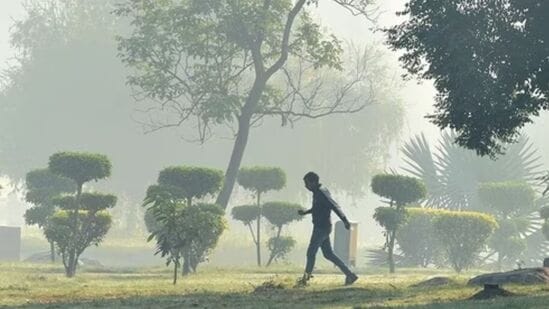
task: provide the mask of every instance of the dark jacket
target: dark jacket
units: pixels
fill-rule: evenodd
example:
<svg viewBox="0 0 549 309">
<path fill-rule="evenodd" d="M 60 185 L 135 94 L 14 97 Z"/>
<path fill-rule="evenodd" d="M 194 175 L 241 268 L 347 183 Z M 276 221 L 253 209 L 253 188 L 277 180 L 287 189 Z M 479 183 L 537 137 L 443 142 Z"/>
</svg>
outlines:
<svg viewBox="0 0 549 309">
<path fill-rule="evenodd" d="M 306 211 L 305 213 L 311 213 L 314 227 L 321 228 L 331 228 L 331 211 L 334 211 L 343 222 L 348 221 L 337 202 L 333 200 L 330 193 L 326 188 L 320 186 L 312 191 L 313 195 L 313 203 L 312 208 Z"/>
</svg>

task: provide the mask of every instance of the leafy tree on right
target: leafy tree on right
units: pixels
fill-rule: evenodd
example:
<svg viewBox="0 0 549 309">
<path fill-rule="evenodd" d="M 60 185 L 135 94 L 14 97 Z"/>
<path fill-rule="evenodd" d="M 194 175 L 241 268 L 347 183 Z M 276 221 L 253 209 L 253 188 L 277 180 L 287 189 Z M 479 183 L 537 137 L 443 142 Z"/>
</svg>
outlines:
<svg viewBox="0 0 549 309">
<path fill-rule="evenodd" d="M 504 151 L 502 143 L 514 142 L 520 134 L 520 129 L 542 110 L 549 110 L 549 31 L 549 2 L 544 0 L 484 0 L 478 1 L 460 0 L 440 1 L 410 0 L 400 15 L 407 17 L 401 24 L 385 30 L 392 48 L 403 52 L 400 61 L 410 77 L 433 81 L 438 92 L 435 105 L 436 112 L 428 117 L 441 128 L 450 128 L 457 131 L 457 143 L 482 155 L 495 155 Z"/>
</svg>

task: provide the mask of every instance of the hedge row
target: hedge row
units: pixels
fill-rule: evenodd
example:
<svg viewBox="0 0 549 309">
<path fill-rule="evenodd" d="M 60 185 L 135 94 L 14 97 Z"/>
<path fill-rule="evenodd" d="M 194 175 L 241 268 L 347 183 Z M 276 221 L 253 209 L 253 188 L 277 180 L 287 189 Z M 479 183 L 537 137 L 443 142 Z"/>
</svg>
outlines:
<svg viewBox="0 0 549 309">
<path fill-rule="evenodd" d="M 420 265 L 448 263 L 458 272 L 473 266 L 479 254 L 485 247 L 489 238 L 498 226 L 494 217 L 485 213 L 442 210 L 423 208 L 407 208 L 407 219 L 397 235 L 397 241 L 401 250 L 407 258 Z"/>
</svg>

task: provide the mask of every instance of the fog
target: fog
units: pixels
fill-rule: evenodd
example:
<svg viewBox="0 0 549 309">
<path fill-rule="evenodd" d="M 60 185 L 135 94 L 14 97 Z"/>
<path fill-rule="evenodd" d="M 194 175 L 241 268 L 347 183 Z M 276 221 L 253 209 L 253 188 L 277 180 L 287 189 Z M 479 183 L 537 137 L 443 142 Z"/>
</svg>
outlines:
<svg viewBox="0 0 549 309">
<path fill-rule="evenodd" d="M 209 166 L 225 171 L 233 144 L 228 130 L 201 145 L 187 140 L 192 127 L 186 126 L 147 133 L 142 124 L 147 118 L 133 98 L 125 78 L 126 71 L 117 57 L 113 38 L 83 43 L 72 48 L 82 50 L 82 57 L 72 54 L 52 56 L 65 66 L 50 67 L 44 62 L 27 82 L 24 92 L 0 97 L 0 109 L 7 114 L 0 116 L 0 183 L 4 188 L 0 193 L 0 225 L 19 226 L 23 228 L 23 258 L 41 250 L 47 250 L 47 245 L 37 228 L 25 226 L 23 215 L 29 205 L 24 202 L 24 174 L 30 170 L 46 166 L 49 155 L 58 151 L 88 151 L 106 154 L 113 163 L 113 174 L 110 179 L 99 182 L 91 187 L 116 194 L 120 201 L 113 211 L 117 224 L 107 238 L 110 247 L 123 242 L 119 239 L 141 233 L 146 237 L 142 220 L 143 209 L 140 205 L 148 186 L 155 183 L 160 169 L 173 165 Z M 440 137 L 440 130 L 424 117 L 433 110 L 435 90 L 430 82 L 402 81 L 397 53 L 388 49 L 380 32 L 372 31 L 373 25 L 360 16 L 352 17 L 344 10 L 329 1 L 312 10 L 322 26 L 342 39 L 355 45 L 372 47 L 380 55 L 375 64 L 383 73 L 376 82 L 392 88 L 390 92 L 379 88 L 378 96 L 379 104 L 352 115 L 335 116 L 313 120 L 302 120 L 293 126 L 280 127 L 280 119 L 271 119 L 252 131 L 242 166 L 266 165 L 280 167 L 286 171 L 288 178 L 287 187 L 279 193 L 269 193 L 266 198 L 291 200 L 308 207 L 312 200 L 302 184 L 302 176 L 309 171 L 318 171 L 322 181 L 333 193 L 351 220 L 359 223 L 359 245 L 361 249 L 382 247 L 385 240 L 381 229 L 372 217 L 374 209 L 382 204 L 369 188 L 369 179 L 378 172 L 401 169 L 404 163 L 400 147 L 413 136 L 423 133 L 434 146 Z M 10 44 L 10 34 L 14 21 L 24 18 L 23 0 L 0 1 L 0 71 L 6 70 L 16 63 L 13 59 L 18 53 Z M 217 265 L 234 265 L 234 261 L 219 257 L 228 252 L 237 256 L 241 247 L 252 248 L 247 229 L 241 223 L 231 221 L 210 261 Z M 539 152 L 545 166 L 549 166 L 549 116 L 546 112 L 525 130 Z M 290 260 L 300 264 L 309 235 L 310 221 L 306 219 L 290 227 L 289 233 L 298 240 L 297 250 L 290 255 Z M 380 3 L 378 27 L 390 26 L 399 20 L 394 13 L 403 7 L 405 0 L 393 0 Z M 125 253 L 120 254 L 120 262 L 100 250 L 101 246 L 90 250 L 87 254 L 107 264 L 122 265 Z M 237 188 L 231 200 L 231 206 L 248 203 L 254 198 L 242 189 Z M 152 249 L 149 254 L 138 254 L 132 264 L 161 264 L 160 260 L 152 257 Z M 354 136 L 336 132 L 350 123 L 357 125 L 360 133 Z M 248 264 L 255 262 L 252 249 L 243 254 Z M 130 227 L 132 220 L 141 221 Z M 366 259 L 361 252 L 359 259 Z M 95 43 L 94 50 L 88 49 Z"/>
</svg>

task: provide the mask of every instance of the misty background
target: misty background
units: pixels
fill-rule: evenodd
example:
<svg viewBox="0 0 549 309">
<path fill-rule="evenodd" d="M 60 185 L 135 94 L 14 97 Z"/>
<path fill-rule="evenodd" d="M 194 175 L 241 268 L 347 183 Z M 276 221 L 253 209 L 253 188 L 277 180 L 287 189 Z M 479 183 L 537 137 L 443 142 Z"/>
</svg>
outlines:
<svg viewBox="0 0 549 309">
<path fill-rule="evenodd" d="M 130 237 L 135 229 L 143 233 L 141 202 L 147 187 L 156 182 L 159 170 L 170 165 L 208 166 L 225 170 L 233 144 L 229 130 L 201 145 L 187 140 L 191 127 L 174 128 L 147 133 L 141 122 L 148 121 L 126 84 L 126 70 L 118 58 L 114 36 L 121 29 L 108 20 L 109 5 L 91 14 L 105 14 L 105 24 L 97 24 L 82 16 L 78 28 L 68 24 L 71 30 L 67 41 L 41 37 L 44 56 L 25 72 L 24 83 L 0 96 L 0 184 L 0 225 L 22 226 L 25 239 L 47 248 L 47 243 L 40 244 L 41 233 L 34 228 L 24 226 L 23 212 L 29 207 L 24 201 L 23 179 L 27 171 L 46 166 L 49 155 L 58 151 L 88 151 L 106 154 L 113 162 L 113 174 L 110 179 L 97 184 L 98 188 L 119 195 L 119 203 L 112 212 L 118 225 L 107 237 Z M 317 120 L 303 120 L 292 126 L 281 127 L 280 119 L 271 119 L 252 131 L 242 166 L 264 165 L 281 167 L 289 175 L 286 190 L 266 195 L 267 200 L 281 199 L 298 202 L 309 208 L 310 198 L 301 181 L 302 175 L 311 170 L 319 172 L 322 182 L 330 189 L 351 220 L 359 222 L 360 248 L 382 247 L 384 240 L 380 229 L 372 218 L 373 211 L 381 202 L 369 189 L 369 179 L 377 172 L 403 167 L 400 148 L 409 138 L 422 133 L 435 145 L 441 131 L 424 118 L 432 109 L 435 92 L 430 83 L 418 84 L 414 81 L 402 81 L 397 54 L 384 46 L 382 34 L 373 30 L 373 25 L 361 17 L 352 17 L 342 8 L 331 2 L 321 2 L 312 12 L 325 28 L 343 40 L 356 46 L 367 46 L 372 55 L 372 75 L 375 92 L 375 103 L 357 114 L 333 116 Z M 20 52 L 9 42 L 14 23 L 26 17 L 23 0 L 0 1 L 0 73 L 18 65 L 15 59 Z M 541 156 L 545 167 L 549 166 L 549 116 L 546 112 L 525 130 Z M 215 255 L 239 246 L 252 246 L 247 230 L 239 223 L 230 221 L 229 230 L 224 234 L 212 260 L 217 262 Z M 390 26 L 399 20 L 395 13 L 403 7 L 405 0 L 393 0 L 380 3 L 378 27 Z M 289 233 L 297 239 L 299 246 L 305 246 L 309 235 L 310 217 L 293 226 Z M 251 195 L 238 188 L 230 201 L 232 206 L 251 202 Z M 248 250 L 245 257 L 251 264 L 254 260 L 254 250 Z M 298 251 L 291 256 L 301 259 Z"/>
</svg>

